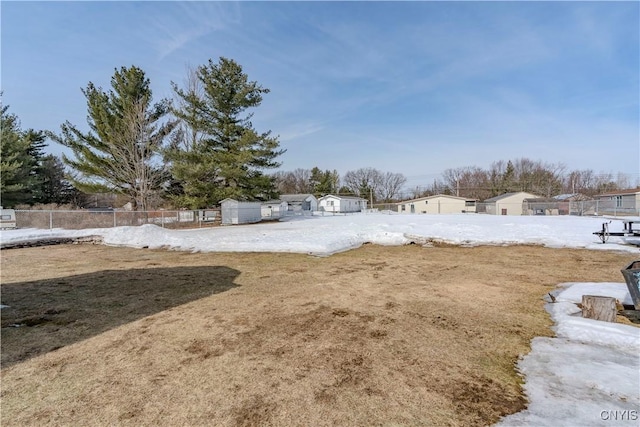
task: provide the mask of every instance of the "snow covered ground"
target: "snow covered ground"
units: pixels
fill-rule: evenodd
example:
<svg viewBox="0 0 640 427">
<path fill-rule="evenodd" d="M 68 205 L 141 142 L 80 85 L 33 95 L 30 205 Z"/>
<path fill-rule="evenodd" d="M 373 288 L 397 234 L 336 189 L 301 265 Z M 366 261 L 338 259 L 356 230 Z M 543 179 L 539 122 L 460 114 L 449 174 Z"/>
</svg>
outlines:
<svg viewBox="0 0 640 427">
<path fill-rule="evenodd" d="M 603 244 L 591 233 L 601 229 L 604 218 L 565 216 L 500 216 L 469 214 L 447 215 L 409 215 L 374 213 L 340 216 L 291 217 L 286 221 L 250 225 L 184 230 L 170 230 L 151 225 L 100 229 L 70 230 L 55 229 L 51 230 L 26 229 L 20 230 L 8 230 L 0 232 L 0 244 L 21 242 L 60 237 L 103 236 L 105 244 L 155 248 L 162 247 L 187 251 L 260 252 L 289 252 L 327 255 L 355 248 L 365 243 L 385 245 L 402 245 L 410 242 L 423 243 L 430 239 L 467 246 L 491 244 L 495 245 L 536 244 L 552 247 L 563 247 L 640 252 L 638 247 L 623 244 L 621 238 L 611 237 L 607 244 Z M 610 231 L 622 231 L 622 222 L 614 220 L 610 227 Z"/>
<path fill-rule="evenodd" d="M 64 237 L 102 236 L 105 244 L 190 251 L 291 252 L 324 256 L 358 247 L 366 242 L 383 245 L 424 244 L 433 240 L 469 246 L 488 245 L 536 244 L 558 248 L 562 247 L 625 251 L 640 255 L 640 248 L 626 244 L 613 236 L 607 244 L 601 244 L 593 232 L 600 229 L 604 219 L 566 216 L 561 217 L 466 215 L 406 215 L 374 213 L 342 216 L 297 217 L 283 222 L 187 230 L 170 230 L 151 225 L 102 229 L 74 230 L 8 230 L 0 232 L 0 245 Z M 558 426 L 640 425 L 640 329 L 626 325 L 601 322 L 582 318 L 577 304 L 585 294 L 617 297 L 623 304 L 633 304 L 621 274 L 621 283 L 561 283 L 556 293 L 556 302 L 546 305 L 555 323 L 556 338 L 535 338 L 532 343 L 532 351 L 519 362 L 519 369 L 525 377 L 525 390 L 530 402 L 528 410 L 504 418 L 499 425 Z M 622 231 L 622 222 L 613 220 L 610 231 Z"/>
</svg>

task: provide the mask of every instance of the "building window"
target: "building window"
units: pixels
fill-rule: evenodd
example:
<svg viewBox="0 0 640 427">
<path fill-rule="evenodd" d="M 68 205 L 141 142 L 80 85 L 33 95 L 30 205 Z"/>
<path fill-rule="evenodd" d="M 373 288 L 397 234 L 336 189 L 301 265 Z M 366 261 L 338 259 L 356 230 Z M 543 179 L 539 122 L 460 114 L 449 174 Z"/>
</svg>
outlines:
<svg viewBox="0 0 640 427">
<path fill-rule="evenodd" d="M 402 212 L 406 211 L 406 205 L 402 204 L 404 205 L 401 205 L 401 211 L 404 211 Z"/>
<path fill-rule="evenodd" d="M 474 201 L 465 201 L 465 206 L 468 207 L 472 207 L 476 205 L 476 202 Z"/>
<path fill-rule="evenodd" d="M 615 199 L 616 203 L 616 207 L 619 208 L 623 207 L 623 197 L 621 196 L 616 196 Z"/>
</svg>

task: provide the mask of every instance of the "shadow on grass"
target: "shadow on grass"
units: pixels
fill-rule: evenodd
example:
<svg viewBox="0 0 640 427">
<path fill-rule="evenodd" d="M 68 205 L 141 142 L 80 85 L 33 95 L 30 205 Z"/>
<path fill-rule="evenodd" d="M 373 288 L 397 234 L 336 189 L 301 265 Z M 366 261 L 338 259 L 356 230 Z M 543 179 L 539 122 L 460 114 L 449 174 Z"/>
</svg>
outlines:
<svg viewBox="0 0 640 427">
<path fill-rule="evenodd" d="M 1 304 L 9 306 L 1 309 L 1 360 L 2 368 L 94 336 L 116 327 L 183 304 L 237 287 L 234 281 L 241 272 L 224 266 L 208 266 L 204 267 L 186 267 L 124 270 L 107 270 L 94 273 L 38 281 L 6 284 L 1 285 Z"/>
</svg>

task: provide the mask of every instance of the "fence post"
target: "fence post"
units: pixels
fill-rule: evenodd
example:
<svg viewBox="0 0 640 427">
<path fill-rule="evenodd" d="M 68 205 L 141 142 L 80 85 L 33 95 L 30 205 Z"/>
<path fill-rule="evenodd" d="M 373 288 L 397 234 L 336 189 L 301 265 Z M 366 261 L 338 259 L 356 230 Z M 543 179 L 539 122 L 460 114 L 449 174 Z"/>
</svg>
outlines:
<svg viewBox="0 0 640 427">
<path fill-rule="evenodd" d="M 53 229 L 53 211 L 49 211 L 49 221 L 50 229 Z"/>
<path fill-rule="evenodd" d="M 164 228 L 164 211 L 161 211 L 161 227 Z"/>
<path fill-rule="evenodd" d="M 116 212 L 114 209 L 113 214 L 114 214 L 113 217 L 113 226 L 114 228 L 117 227 Z"/>
</svg>

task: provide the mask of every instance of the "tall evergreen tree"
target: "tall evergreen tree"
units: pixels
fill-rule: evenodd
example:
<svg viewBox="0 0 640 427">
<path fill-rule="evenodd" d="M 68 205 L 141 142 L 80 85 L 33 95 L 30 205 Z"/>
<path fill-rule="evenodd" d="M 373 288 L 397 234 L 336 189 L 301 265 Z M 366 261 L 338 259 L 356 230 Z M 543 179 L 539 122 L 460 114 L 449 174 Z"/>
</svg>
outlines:
<svg viewBox="0 0 640 427">
<path fill-rule="evenodd" d="M 0 110 L 0 203 L 6 207 L 11 207 L 21 203 L 33 204 L 39 193 L 41 184 L 38 173 L 39 163 L 46 145 L 43 132 L 30 129 L 24 132 L 20 127 L 20 122 L 16 115 L 8 113 L 8 106 L 2 106 Z"/>
<path fill-rule="evenodd" d="M 338 192 L 339 180 L 339 173 L 335 170 L 331 171 L 329 170 L 321 171 L 318 167 L 314 167 L 311 171 L 311 182 L 314 194 L 321 196 Z"/>
<path fill-rule="evenodd" d="M 502 187 L 503 193 L 511 192 L 515 191 L 516 182 L 515 169 L 510 159 L 507 163 L 505 172 L 502 176 Z"/>
<path fill-rule="evenodd" d="M 70 179 L 74 186 L 87 193 L 110 192 L 128 195 L 135 209 L 146 209 L 150 198 L 159 190 L 166 179 L 165 171 L 157 162 L 159 153 L 177 123 L 165 119 L 169 111 L 169 102 L 164 100 L 152 105 L 152 93 L 149 80 L 141 68 L 133 67 L 116 70 L 111 80 L 112 89 L 107 93 L 90 82 L 83 93 L 87 99 L 89 132 L 85 133 L 79 130 L 68 121 L 61 126 L 62 135 L 50 134 L 51 138 L 72 149 L 75 159 L 63 156 L 64 162 L 77 172 L 76 176 Z"/>
<path fill-rule="evenodd" d="M 64 204 L 73 202 L 76 196 L 76 190 L 66 178 L 64 165 L 62 161 L 59 157 L 50 154 L 42 158 L 39 168 L 40 188 L 39 196 L 37 200 L 39 203 L 48 204 L 52 203 L 59 204 Z"/>
<path fill-rule="evenodd" d="M 0 112 L 0 189 L 1 203 L 6 207 L 12 207 L 17 201 L 17 197 L 26 189 L 26 185 L 21 175 L 24 168 L 26 151 L 27 147 L 20 135 L 19 124 L 17 116 L 7 113 L 8 106 L 3 106 Z"/>
<path fill-rule="evenodd" d="M 41 202 L 40 200 L 43 190 L 44 177 L 42 175 L 42 165 L 45 157 L 44 150 L 47 145 L 45 132 L 30 129 L 23 133 L 28 145 L 27 151 L 29 175 L 27 181 L 29 188 L 29 194 L 30 204 Z"/>
<path fill-rule="evenodd" d="M 270 131 L 258 134 L 251 122 L 252 113 L 245 113 L 248 109 L 258 107 L 262 101 L 262 95 L 270 92 L 254 81 L 249 81 L 241 66 L 231 59 L 222 58 L 216 63 L 209 59 L 208 64 L 198 67 L 196 74 L 199 86 L 189 85 L 183 90 L 172 82 L 179 104 L 174 113 L 189 130 L 181 133 L 183 140 L 175 140 L 166 153 L 166 158 L 170 165 L 172 177 L 179 182 L 182 192 L 174 195 L 175 202 L 181 206 L 195 208 L 211 206 L 226 198 L 232 197 L 240 200 L 269 199 L 276 195 L 274 178 L 263 173 L 265 169 L 278 167 L 279 163 L 275 159 L 285 151 L 279 149 L 278 137 L 272 137 Z"/>
</svg>

